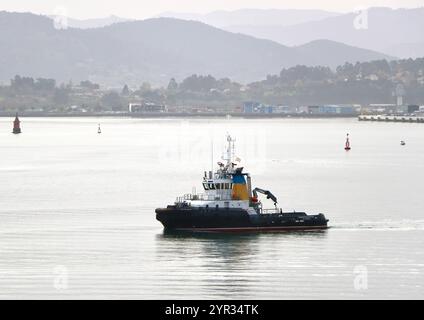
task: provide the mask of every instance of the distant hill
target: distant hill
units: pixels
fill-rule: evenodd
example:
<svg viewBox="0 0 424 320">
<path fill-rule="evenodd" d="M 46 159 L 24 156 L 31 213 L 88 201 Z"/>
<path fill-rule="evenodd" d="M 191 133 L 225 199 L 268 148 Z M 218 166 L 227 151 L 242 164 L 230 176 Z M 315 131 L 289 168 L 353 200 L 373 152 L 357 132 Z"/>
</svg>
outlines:
<svg viewBox="0 0 424 320">
<path fill-rule="evenodd" d="M 415 58 L 424 57 L 424 41 L 420 41 L 422 42 L 409 43 L 405 43 L 393 44 L 383 49 L 387 52 L 389 52 L 399 57 L 408 58 Z"/>
<path fill-rule="evenodd" d="M 316 40 L 300 46 L 292 47 L 301 55 L 307 55 L 308 57 L 309 65 L 314 66 L 328 66 L 333 67 L 344 64 L 346 62 L 366 61 L 377 60 L 381 59 L 381 53 L 373 51 L 361 49 L 356 47 L 329 40 Z"/>
<path fill-rule="evenodd" d="M 424 8 L 405 9 L 372 8 L 368 10 L 368 29 L 358 29 L 354 28 L 354 21 L 358 17 L 358 13 L 351 13 L 330 17 L 316 21 L 310 21 L 288 26 L 283 26 L 273 23 L 258 26 L 253 22 L 249 24 L 225 27 L 224 29 L 233 32 L 238 32 L 254 36 L 260 38 L 272 40 L 288 46 L 299 45 L 319 39 L 326 39 L 338 42 L 342 42 L 349 45 L 369 49 L 404 58 L 424 56 L 424 38 L 423 34 L 424 26 Z"/>
<path fill-rule="evenodd" d="M 165 12 L 157 16 L 160 17 L 168 17 L 186 20 L 192 20 L 201 22 L 220 28 L 226 28 L 232 26 L 267 26 L 271 25 L 286 26 L 321 20 L 323 19 L 340 15 L 340 13 L 331 12 L 320 10 L 302 10 L 290 9 L 286 10 L 270 9 L 239 9 L 241 10 L 229 11 L 216 11 L 205 14 L 182 13 L 170 12 Z"/>
<path fill-rule="evenodd" d="M 116 23 L 130 21 L 130 19 L 122 18 L 112 15 L 111 16 L 103 18 L 98 18 L 81 20 L 79 19 L 67 18 L 67 23 L 68 27 L 75 28 L 84 29 L 95 28 L 99 28 L 111 25 Z M 50 18 L 54 19 L 54 16 L 50 16 Z"/>
<path fill-rule="evenodd" d="M 228 77 L 236 81 L 247 82 L 263 79 L 268 74 L 278 73 L 281 69 L 299 64 L 335 66 L 348 61 L 352 62 L 392 58 L 376 52 L 351 47 L 335 42 L 321 41 L 293 48 L 287 47 L 272 41 L 259 39 L 249 36 L 227 32 L 199 22 L 163 18 L 117 23 L 103 28 L 85 29 L 70 28 L 63 30 L 55 29 L 52 20 L 46 17 L 25 13 L 14 13 L 0 12 L 0 81 L 6 81 L 18 74 L 36 77 L 53 78 L 59 81 L 71 81 L 90 80 L 107 86 L 120 86 L 126 83 L 133 86 L 139 86 L 144 80 L 156 84 L 167 84 L 170 78 L 182 79 L 191 74 L 210 74 L 218 78 Z"/>
</svg>

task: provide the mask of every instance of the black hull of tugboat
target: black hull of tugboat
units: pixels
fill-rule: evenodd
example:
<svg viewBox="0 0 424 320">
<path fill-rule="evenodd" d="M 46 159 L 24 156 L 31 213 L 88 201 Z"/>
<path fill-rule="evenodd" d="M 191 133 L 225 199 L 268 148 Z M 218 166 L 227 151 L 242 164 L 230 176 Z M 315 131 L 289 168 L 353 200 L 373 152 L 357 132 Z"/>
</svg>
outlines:
<svg viewBox="0 0 424 320">
<path fill-rule="evenodd" d="M 288 231 L 317 230 L 328 229 L 327 220 L 323 214 L 313 215 L 308 215 L 302 212 L 263 214 L 259 214 L 249 215 L 245 209 L 233 209 L 223 208 L 211 209 L 187 207 L 180 208 L 175 206 L 169 206 L 166 208 L 160 209 L 156 209 L 156 219 L 161 222 L 166 230 L 201 232 L 269 232 Z"/>
</svg>

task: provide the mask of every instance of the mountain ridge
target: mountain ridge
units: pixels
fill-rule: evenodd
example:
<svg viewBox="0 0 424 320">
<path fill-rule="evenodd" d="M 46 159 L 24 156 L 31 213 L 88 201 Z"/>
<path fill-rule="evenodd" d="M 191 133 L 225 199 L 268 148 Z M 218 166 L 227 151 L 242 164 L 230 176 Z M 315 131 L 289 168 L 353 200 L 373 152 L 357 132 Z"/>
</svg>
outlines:
<svg viewBox="0 0 424 320">
<path fill-rule="evenodd" d="M 363 12 L 366 16 L 367 24 L 364 29 L 355 29 L 354 22 L 358 18 L 360 13 L 353 12 L 316 21 L 311 21 L 294 25 L 286 26 L 273 25 L 263 26 L 235 25 L 224 27 L 225 30 L 232 32 L 238 32 L 254 36 L 258 38 L 272 40 L 285 45 L 294 46 L 324 38 L 330 40 L 341 42 L 353 46 L 385 53 L 385 54 L 397 56 L 404 58 L 419 57 L 420 53 L 424 52 L 422 30 L 424 30 L 424 7 L 408 9 L 393 9 L 380 7 L 378 8 L 371 8 Z"/>
<path fill-rule="evenodd" d="M 218 10 L 203 14 L 189 13 L 164 12 L 154 17 L 169 17 L 186 20 L 193 20 L 201 22 L 220 28 L 224 28 L 232 24 L 241 24 L 252 23 L 255 25 L 268 25 L 273 23 L 286 26 L 303 22 L 320 20 L 328 17 L 340 15 L 340 13 L 321 10 L 293 9 L 251 9 L 248 8 L 231 11 L 225 10 Z"/>
<path fill-rule="evenodd" d="M 158 18 L 139 21 L 120 22 L 102 28 L 86 29 L 55 29 L 52 20 L 46 17 L 27 13 L 21 14 L 0 12 L 0 80 L 6 81 L 17 74 L 56 79 L 61 82 L 87 80 L 110 86 L 119 86 L 123 84 L 138 85 L 145 81 L 163 85 L 171 78 L 182 79 L 192 74 L 209 74 L 219 78 L 227 78 L 244 83 L 263 79 L 269 74 L 278 73 L 281 69 L 299 64 L 312 65 L 326 65 L 334 67 L 347 61 L 343 56 L 328 57 L 328 49 L 325 57 L 320 51 L 329 43 L 317 42 L 310 48 L 302 46 L 295 48 L 288 47 L 275 42 L 241 34 L 236 34 L 195 21 L 187 21 L 170 18 Z M 350 47 L 334 42 L 330 45 L 339 52 L 345 51 L 351 62 L 367 60 L 392 59 L 392 57 L 376 52 Z"/>
</svg>

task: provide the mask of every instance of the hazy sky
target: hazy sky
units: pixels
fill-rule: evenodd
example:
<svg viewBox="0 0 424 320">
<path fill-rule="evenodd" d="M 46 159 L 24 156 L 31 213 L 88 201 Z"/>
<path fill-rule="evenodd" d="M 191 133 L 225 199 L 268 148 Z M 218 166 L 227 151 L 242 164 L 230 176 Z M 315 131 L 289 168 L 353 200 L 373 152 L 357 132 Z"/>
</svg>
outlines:
<svg viewBox="0 0 424 320">
<path fill-rule="evenodd" d="M 112 14 L 129 18 L 146 18 L 160 13 L 165 11 L 188 12 L 202 13 L 217 10 L 233 10 L 243 8 L 259 8 L 266 9 L 271 8 L 286 9 L 290 8 L 301 9 L 321 9 L 333 11 L 350 11 L 360 8 L 374 6 L 385 6 L 394 8 L 405 7 L 415 7 L 424 6 L 424 0 L 295 0 L 186 0 L 72 0 L 1 0 L 0 5 L 0 10 L 26 12 L 28 11 L 36 13 L 47 14 L 53 14 L 65 11 L 67 16 L 78 18 L 90 18 L 107 16 Z"/>
</svg>

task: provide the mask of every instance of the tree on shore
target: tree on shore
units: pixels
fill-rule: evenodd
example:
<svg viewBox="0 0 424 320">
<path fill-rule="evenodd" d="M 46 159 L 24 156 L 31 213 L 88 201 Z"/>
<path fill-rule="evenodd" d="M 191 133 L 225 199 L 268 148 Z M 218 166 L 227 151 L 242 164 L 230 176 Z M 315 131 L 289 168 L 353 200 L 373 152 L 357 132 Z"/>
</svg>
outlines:
<svg viewBox="0 0 424 320">
<path fill-rule="evenodd" d="M 127 85 L 128 84 L 125 84 L 121 92 L 121 95 L 124 96 L 128 96 L 130 95 L 130 91 Z"/>
</svg>

